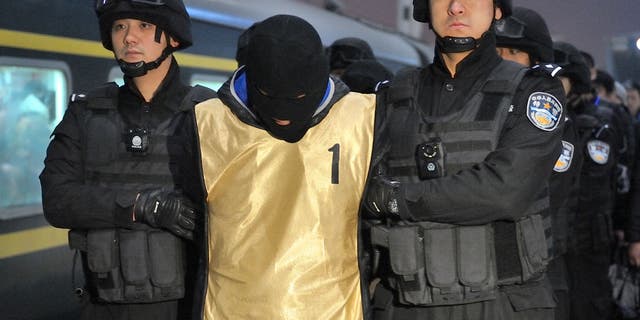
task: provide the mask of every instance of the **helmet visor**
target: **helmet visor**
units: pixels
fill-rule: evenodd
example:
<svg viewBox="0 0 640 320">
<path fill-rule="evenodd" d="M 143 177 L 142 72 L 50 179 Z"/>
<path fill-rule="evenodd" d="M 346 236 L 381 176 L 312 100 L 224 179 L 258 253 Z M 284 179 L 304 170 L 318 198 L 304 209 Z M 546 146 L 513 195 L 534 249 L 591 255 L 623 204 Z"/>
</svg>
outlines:
<svg viewBox="0 0 640 320">
<path fill-rule="evenodd" d="M 171 5 L 171 1 L 167 2 L 164 0 L 96 0 L 95 11 L 99 13 L 103 13 L 108 11 L 119 3 L 124 2 L 129 2 L 132 6 L 141 7 L 154 7 L 167 6 L 171 9 L 177 11 L 181 11 L 181 8 L 177 8 Z"/>
<path fill-rule="evenodd" d="M 341 68 L 345 67 L 354 62 L 362 60 L 366 57 L 363 51 L 357 48 L 349 46 L 337 46 L 330 49 L 330 62 L 333 67 Z"/>
<path fill-rule="evenodd" d="M 501 37 L 516 39 L 520 39 L 525 37 L 524 32 L 525 34 L 526 24 L 515 17 L 511 16 L 511 17 L 504 19 L 499 20 L 495 22 L 495 26 L 496 36 Z"/>
<path fill-rule="evenodd" d="M 565 67 L 571 65 L 586 65 L 586 61 L 581 56 L 574 54 L 570 54 L 562 50 L 556 50 L 558 49 L 554 50 L 554 63 L 562 67 Z"/>
</svg>

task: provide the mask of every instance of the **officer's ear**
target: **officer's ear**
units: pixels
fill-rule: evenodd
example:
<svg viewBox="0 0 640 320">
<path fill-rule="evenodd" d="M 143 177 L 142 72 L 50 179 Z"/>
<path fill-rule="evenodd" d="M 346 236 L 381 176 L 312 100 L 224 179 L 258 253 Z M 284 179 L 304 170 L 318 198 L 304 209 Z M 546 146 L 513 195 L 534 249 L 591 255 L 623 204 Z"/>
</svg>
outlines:
<svg viewBox="0 0 640 320">
<path fill-rule="evenodd" d="M 494 12 L 494 19 L 496 20 L 500 20 L 502 18 L 503 14 L 501 8 L 496 6 Z"/>
<path fill-rule="evenodd" d="M 174 48 L 176 48 L 180 45 L 179 41 L 175 40 L 174 38 L 170 36 L 169 39 L 169 45 Z"/>
</svg>

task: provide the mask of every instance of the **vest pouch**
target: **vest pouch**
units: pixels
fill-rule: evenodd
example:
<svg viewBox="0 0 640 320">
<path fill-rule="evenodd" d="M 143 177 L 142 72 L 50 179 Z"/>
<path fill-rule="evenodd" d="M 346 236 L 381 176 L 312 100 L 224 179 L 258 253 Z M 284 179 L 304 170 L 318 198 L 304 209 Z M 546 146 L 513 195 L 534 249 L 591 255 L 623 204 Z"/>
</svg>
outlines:
<svg viewBox="0 0 640 320">
<path fill-rule="evenodd" d="M 495 299 L 497 286 L 497 273 L 493 229 L 491 224 L 477 226 L 461 226 L 457 228 L 457 249 L 458 255 L 457 259 L 458 263 L 457 267 L 459 280 L 464 289 L 464 302 L 471 302 L 482 301 Z"/>
<path fill-rule="evenodd" d="M 443 305 L 459 303 L 463 298 L 463 289 L 458 280 L 456 265 L 457 265 L 456 250 L 456 230 L 454 225 L 441 225 L 446 227 L 424 229 L 424 242 L 425 258 L 427 277 L 433 297 L 433 301 L 432 305 Z"/>
<path fill-rule="evenodd" d="M 416 305 L 420 305 L 427 304 L 433 301 L 427 286 L 425 271 L 421 228 L 417 226 L 409 226 L 407 227 L 394 227 L 389 229 L 388 239 L 389 251 L 390 265 L 395 277 L 395 281 L 396 289 L 399 293 L 399 300 L 401 304 Z"/>
<path fill-rule="evenodd" d="M 176 236 L 168 232 L 159 230 L 154 230 L 148 233 L 151 280 L 153 288 L 153 295 L 156 300 L 161 300 L 178 299 L 184 296 L 185 261 L 184 242 Z"/>
<path fill-rule="evenodd" d="M 124 297 L 127 302 L 152 302 L 153 292 L 149 278 L 149 272 L 147 238 L 147 230 L 137 230 L 119 229 L 120 247 L 121 270 L 124 281 Z"/>
<path fill-rule="evenodd" d="M 107 302 L 116 302 L 123 300 L 123 281 L 120 274 L 119 267 L 119 245 L 117 237 L 117 233 L 115 229 L 98 229 L 88 231 L 86 240 L 87 250 L 87 263 L 92 281 L 96 287 L 98 299 Z"/>
<path fill-rule="evenodd" d="M 542 216 L 537 214 L 525 217 L 516 222 L 516 230 L 519 256 L 522 268 L 522 277 L 521 282 L 525 282 L 541 273 L 545 270 L 550 258 L 546 239 Z"/>
</svg>

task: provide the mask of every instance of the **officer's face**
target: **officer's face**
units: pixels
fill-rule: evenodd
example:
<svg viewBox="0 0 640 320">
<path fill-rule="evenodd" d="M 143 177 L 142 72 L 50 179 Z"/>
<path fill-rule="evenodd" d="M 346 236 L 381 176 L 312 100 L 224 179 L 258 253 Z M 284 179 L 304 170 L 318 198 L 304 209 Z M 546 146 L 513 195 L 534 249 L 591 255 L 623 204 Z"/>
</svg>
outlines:
<svg viewBox="0 0 640 320">
<path fill-rule="evenodd" d="M 562 83 L 565 94 L 565 95 L 569 95 L 570 91 L 571 92 L 572 87 L 571 80 L 567 77 L 561 76 L 559 77 Z"/>
<path fill-rule="evenodd" d="M 448 36 L 455 37 L 472 37 L 476 39 L 480 38 L 484 32 L 488 31 L 494 18 L 498 19 L 502 17 L 501 9 L 497 8 L 494 11 L 494 5 L 493 0 L 430 0 L 431 21 L 433 29 L 439 36 L 444 37 Z"/>
<path fill-rule="evenodd" d="M 634 114 L 640 110 L 640 93 L 638 90 L 632 89 L 628 89 L 627 92 L 627 105 L 633 114 Z"/>
<path fill-rule="evenodd" d="M 503 47 L 497 47 L 497 51 L 500 56 L 504 59 L 518 63 L 526 67 L 531 67 L 531 61 L 528 53 L 519 49 Z"/>
<path fill-rule="evenodd" d="M 155 60 L 159 57 L 166 46 L 166 38 L 164 35 L 159 38 L 160 42 L 155 42 L 156 25 L 135 19 L 121 19 L 114 21 L 111 34 L 114 51 L 117 58 L 129 63 L 133 63 L 141 61 L 150 62 Z M 178 42 L 171 38 L 171 44 L 174 48 L 178 46 Z"/>
</svg>

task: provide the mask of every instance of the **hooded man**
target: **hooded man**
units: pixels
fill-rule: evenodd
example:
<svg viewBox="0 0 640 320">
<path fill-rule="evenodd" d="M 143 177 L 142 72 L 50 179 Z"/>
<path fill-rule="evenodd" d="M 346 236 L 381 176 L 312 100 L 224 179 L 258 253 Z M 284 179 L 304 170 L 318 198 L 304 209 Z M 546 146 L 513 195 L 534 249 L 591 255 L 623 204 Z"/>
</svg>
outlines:
<svg viewBox="0 0 640 320">
<path fill-rule="evenodd" d="M 198 134 L 196 167 L 202 176 L 190 180 L 203 182 L 203 186 L 192 186 L 192 198 L 206 204 L 202 258 L 206 266 L 201 274 L 204 286 L 199 293 L 203 300 L 199 305 L 204 319 L 362 319 L 367 302 L 365 285 L 361 285 L 361 272 L 359 268 L 359 205 L 373 156 L 375 128 L 383 118 L 375 109 L 375 96 L 351 93 L 341 81 L 329 75 L 329 65 L 318 33 L 309 23 L 295 16 L 276 15 L 254 25 L 248 43 L 245 62 L 219 90 L 219 97 L 197 105 L 194 116 Z"/>
</svg>

